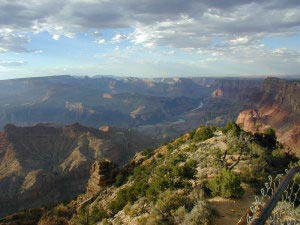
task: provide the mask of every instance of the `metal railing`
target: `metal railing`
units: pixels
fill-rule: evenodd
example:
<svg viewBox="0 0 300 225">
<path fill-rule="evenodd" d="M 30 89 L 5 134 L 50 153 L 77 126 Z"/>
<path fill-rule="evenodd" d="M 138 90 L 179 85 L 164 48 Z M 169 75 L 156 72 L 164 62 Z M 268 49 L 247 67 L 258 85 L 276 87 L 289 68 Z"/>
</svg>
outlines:
<svg viewBox="0 0 300 225">
<path fill-rule="evenodd" d="M 300 224 L 300 220 L 294 218 L 291 214 L 294 209 L 298 206 L 300 198 L 300 188 L 299 179 L 297 182 L 294 178 L 296 174 L 300 175 L 300 165 L 289 170 L 285 176 L 279 175 L 274 179 L 271 177 L 269 177 L 269 183 L 265 183 L 265 188 L 261 190 L 262 194 L 262 199 L 256 198 L 256 205 L 251 208 L 253 215 L 252 217 L 248 218 L 248 224 L 255 225 L 264 225 L 267 221 L 269 225 L 270 224 Z M 265 204 L 263 199 L 267 199 L 267 202 Z M 281 205 L 281 209 L 278 205 L 279 201 Z M 297 210 L 295 215 L 299 214 Z M 259 212 L 257 212 L 257 208 L 259 208 Z M 274 211 L 275 207 L 277 210 Z"/>
</svg>

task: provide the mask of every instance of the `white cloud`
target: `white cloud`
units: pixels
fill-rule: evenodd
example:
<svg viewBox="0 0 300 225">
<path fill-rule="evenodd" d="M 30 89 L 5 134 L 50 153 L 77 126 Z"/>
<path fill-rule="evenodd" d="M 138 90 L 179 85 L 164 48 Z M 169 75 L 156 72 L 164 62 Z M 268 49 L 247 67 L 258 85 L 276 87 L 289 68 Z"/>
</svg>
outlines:
<svg viewBox="0 0 300 225">
<path fill-rule="evenodd" d="M 116 34 L 111 40 L 111 42 L 116 43 L 118 43 L 124 40 L 128 39 L 128 36 L 123 34 Z"/>
<path fill-rule="evenodd" d="M 14 61 L 0 60 L 0 66 L 5 67 L 12 67 L 21 66 L 27 64 L 27 62 L 25 61 L 19 60 L 21 61 Z"/>
<path fill-rule="evenodd" d="M 98 44 L 110 43 L 117 44 L 125 40 L 130 40 L 134 47 L 148 47 L 150 52 L 158 46 L 167 47 L 163 54 L 172 55 L 174 51 L 192 55 L 197 59 L 193 60 L 199 64 L 206 64 L 215 65 L 221 62 L 248 65 L 254 63 L 258 66 L 261 65 L 262 71 L 268 71 L 272 64 L 281 71 L 285 69 L 289 71 L 299 63 L 299 52 L 281 48 L 270 50 L 260 43 L 262 39 L 275 36 L 289 36 L 293 34 L 300 35 L 300 1 L 292 1 L 274 0 L 270 1 L 254 0 L 204 0 L 194 1 L 172 0 L 159 1 L 155 0 L 78 0 L 39 0 L 18 1 L 0 0 L 0 53 L 13 52 L 29 52 L 28 45 L 31 36 L 46 31 L 56 40 L 63 37 L 73 38 L 77 34 L 82 32 L 94 36 Z M 122 31 L 114 36 L 111 40 L 105 40 L 102 36 L 103 29 L 109 29 L 113 32 L 122 30 L 123 27 L 134 32 L 128 34 Z M 188 63 L 182 63 L 190 68 Z M 208 59 L 200 61 L 201 58 Z"/>
<path fill-rule="evenodd" d="M 60 38 L 60 35 L 56 34 L 55 33 L 52 37 L 52 39 L 57 40 L 61 39 Z"/>
<path fill-rule="evenodd" d="M 223 39 L 224 43 L 235 44 L 253 44 L 257 35 L 265 36 L 276 35 L 288 35 L 300 32 L 300 2 L 276 0 L 272 1 L 246 0 L 229 0 L 219 1 L 205 0 L 193 1 L 171 0 L 162 1 L 148 0 L 107 0 L 103 1 L 89 0 L 55 0 L 49 1 L 43 0 L 39 1 L 31 0 L 21 2 L 17 1 L 1 0 L 0 9 L 0 26 L 4 29 L 9 29 L 12 34 L 20 33 L 26 36 L 29 32 L 38 33 L 44 31 L 49 32 L 55 40 L 62 36 L 73 38 L 77 32 L 92 32 L 96 36 L 101 36 L 101 29 L 130 28 L 135 32 L 130 37 L 135 43 L 147 46 L 171 46 L 175 48 L 201 48 L 212 45 L 215 39 Z M 125 34 L 118 34 L 111 40 L 116 43 L 129 38 Z M 20 42 L 18 47 L 24 49 L 24 43 Z M 9 51 L 14 51 L 14 49 L 5 48 Z M 1 43 L 0 39 L 0 48 L 2 49 Z"/>
<path fill-rule="evenodd" d="M 97 42 L 98 44 L 102 44 L 106 43 L 106 40 L 104 39 L 98 39 Z"/>
<path fill-rule="evenodd" d="M 248 44 L 253 40 L 247 36 L 243 36 L 245 37 L 238 37 L 234 39 L 230 40 L 229 39 L 229 44 L 234 45 L 244 45 Z"/>
<path fill-rule="evenodd" d="M 5 29 L 0 29 L 0 53 L 11 52 L 15 52 L 19 53 L 20 52 L 24 52 L 29 51 L 23 46 L 30 42 L 30 40 L 26 35 L 18 33 L 13 32 L 13 30 L 3 28 Z"/>
</svg>

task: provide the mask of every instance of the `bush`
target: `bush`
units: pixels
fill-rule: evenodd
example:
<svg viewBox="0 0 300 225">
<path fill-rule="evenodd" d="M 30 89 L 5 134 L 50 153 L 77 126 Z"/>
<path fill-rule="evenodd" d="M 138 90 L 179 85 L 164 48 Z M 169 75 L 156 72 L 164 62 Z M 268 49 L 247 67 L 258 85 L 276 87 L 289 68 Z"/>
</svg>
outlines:
<svg viewBox="0 0 300 225">
<path fill-rule="evenodd" d="M 191 159 L 189 160 L 182 166 L 180 166 L 176 167 L 177 172 L 176 173 L 182 178 L 186 179 L 190 179 L 194 178 L 196 172 L 197 162 L 195 160 Z"/>
<path fill-rule="evenodd" d="M 146 194 L 151 200 L 156 201 L 158 194 L 163 191 L 174 186 L 172 176 L 170 172 L 167 168 L 160 168 L 156 171 L 155 172 L 155 177 L 153 177 L 151 182 L 149 185 L 148 189 L 146 190 Z"/>
<path fill-rule="evenodd" d="M 138 218 L 138 224 L 149 225 L 161 225 L 166 224 L 166 222 L 163 218 L 162 214 L 155 208 L 152 208 L 150 214 L 142 217 Z"/>
<path fill-rule="evenodd" d="M 95 208 L 94 208 L 89 216 L 89 224 L 93 225 L 105 218 L 108 217 L 107 212 L 101 209 Z"/>
<path fill-rule="evenodd" d="M 148 185 L 144 180 L 136 180 L 131 186 L 124 188 L 119 191 L 115 200 L 111 202 L 110 207 L 111 211 L 115 214 L 124 208 L 127 203 L 134 203 L 139 197 L 144 196 Z"/>
<path fill-rule="evenodd" d="M 236 123 L 231 121 L 232 122 L 228 122 L 225 127 L 224 127 L 222 131 L 226 134 L 229 133 L 233 134 L 235 136 L 239 136 L 239 134 L 240 134 L 242 130 Z"/>
<path fill-rule="evenodd" d="M 153 149 L 147 149 L 143 151 L 142 152 L 143 157 L 144 155 L 148 160 L 152 155 L 153 157 L 154 152 Z"/>
<path fill-rule="evenodd" d="M 66 206 L 62 204 L 59 205 L 53 209 L 53 215 L 57 217 L 64 217 L 69 218 L 71 217 L 73 213 L 71 209 L 70 209 Z"/>
<path fill-rule="evenodd" d="M 186 214 L 185 217 L 185 218 L 182 224 L 185 225 L 199 225 L 199 224 L 203 225 L 207 225 L 211 224 L 212 216 L 212 210 L 210 206 L 207 202 L 203 201 L 199 201 L 193 208 L 190 213 Z"/>
<path fill-rule="evenodd" d="M 204 141 L 212 137 L 213 137 L 213 132 L 214 132 L 212 128 L 211 127 L 201 126 L 196 130 L 196 131 L 194 135 L 193 136 L 193 140 L 198 141 Z"/>
<path fill-rule="evenodd" d="M 191 139 L 193 139 L 196 132 L 196 129 L 194 129 L 190 131 L 189 134 Z"/>
<path fill-rule="evenodd" d="M 186 194 L 183 190 L 172 191 L 168 189 L 159 196 L 159 200 L 157 201 L 156 208 L 166 217 L 171 216 L 172 213 L 176 211 L 179 207 L 184 206 L 187 208 L 192 207 L 188 204 L 190 203 Z"/>
<path fill-rule="evenodd" d="M 254 135 L 256 142 L 257 142 L 262 146 L 270 150 L 272 150 L 276 149 L 278 142 L 277 144 L 277 140 L 274 129 L 269 128 L 267 129 L 266 129 L 264 133 L 255 133 Z"/>
<path fill-rule="evenodd" d="M 120 187 L 122 185 L 128 180 L 128 176 L 124 175 L 126 174 L 121 173 L 116 176 L 116 180 L 114 184 L 116 187 Z"/>
<path fill-rule="evenodd" d="M 211 191 L 212 196 L 220 196 L 226 198 L 237 198 L 241 197 L 244 193 L 244 191 L 241 186 L 241 181 L 238 175 L 229 170 L 223 169 L 220 174 L 217 175 L 212 179 L 208 181 L 208 186 L 207 186 Z"/>
</svg>

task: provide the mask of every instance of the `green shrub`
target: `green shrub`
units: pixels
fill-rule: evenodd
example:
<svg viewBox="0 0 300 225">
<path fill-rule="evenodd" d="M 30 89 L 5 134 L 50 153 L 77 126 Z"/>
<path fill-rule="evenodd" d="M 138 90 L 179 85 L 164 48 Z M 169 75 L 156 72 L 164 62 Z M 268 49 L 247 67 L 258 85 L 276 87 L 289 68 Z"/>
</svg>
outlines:
<svg viewBox="0 0 300 225">
<path fill-rule="evenodd" d="M 109 207 L 111 211 L 115 214 L 119 212 L 119 211 L 123 209 L 128 202 L 129 201 L 129 197 L 128 194 L 127 189 L 123 189 L 119 191 L 117 195 L 116 199 L 111 202 Z"/>
<path fill-rule="evenodd" d="M 151 157 L 154 153 L 153 149 L 147 149 L 143 151 L 142 150 L 142 155 L 146 157 L 147 159 Z"/>
<path fill-rule="evenodd" d="M 105 218 L 109 217 L 108 216 L 106 211 L 102 209 L 94 208 L 90 214 L 89 217 L 89 224 L 92 225 L 93 225 Z"/>
<path fill-rule="evenodd" d="M 239 134 L 240 134 L 242 130 L 236 123 L 231 121 L 232 122 L 228 122 L 222 130 L 225 134 L 230 133 L 234 135 L 235 136 L 239 136 Z"/>
<path fill-rule="evenodd" d="M 144 196 L 148 187 L 148 184 L 143 179 L 141 180 L 136 180 L 131 186 L 121 189 L 118 193 L 116 199 L 111 202 L 110 207 L 111 211 L 115 214 L 124 208 L 127 203 L 134 203 L 139 197 Z"/>
<path fill-rule="evenodd" d="M 166 217 L 171 215 L 177 209 L 182 206 L 185 206 L 190 207 L 189 203 L 190 203 L 186 194 L 183 190 L 172 191 L 168 189 L 160 195 L 155 207 Z"/>
<path fill-rule="evenodd" d="M 143 217 L 138 218 L 138 224 L 149 225 L 162 225 L 166 224 L 166 222 L 163 217 L 161 213 L 156 208 L 152 208 L 149 215 L 141 216 Z"/>
<path fill-rule="evenodd" d="M 170 172 L 167 168 L 160 168 L 156 171 L 155 172 L 155 177 L 153 177 L 151 182 L 149 185 L 148 189 L 146 190 L 146 194 L 152 201 L 156 201 L 158 194 L 165 190 L 169 188 L 174 187 L 173 178 Z"/>
<path fill-rule="evenodd" d="M 194 129 L 190 131 L 189 134 L 191 139 L 193 139 L 196 132 L 196 129 Z"/>
<path fill-rule="evenodd" d="M 124 175 L 126 174 L 121 173 L 116 176 L 116 180 L 114 184 L 115 186 L 119 187 L 125 183 L 128 179 L 128 176 Z"/>
<path fill-rule="evenodd" d="M 276 135 L 274 130 L 270 128 L 267 129 L 263 132 L 265 133 L 255 133 L 254 135 L 256 142 L 260 144 L 262 146 L 270 150 L 272 150 L 276 149 L 277 145 L 278 145 Z"/>
<path fill-rule="evenodd" d="M 191 159 L 190 159 L 182 166 L 180 166 L 176 167 L 176 174 L 177 174 L 182 178 L 190 179 L 194 178 L 196 172 L 197 162 L 195 160 Z"/>
<path fill-rule="evenodd" d="M 188 214 L 185 215 L 185 218 L 182 224 L 185 225 L 207 225 L 211 224 L 212 216 L 212 210 L 209 204 L 205 201 L 199 201 Z"/>
<path fill-rule="evenodd" d="M 194 135 L 193 136 L 193 140 L 198 141 L 204 141 L 212 137 L 213 137 L 213 132 L 214 132 L 212 128 L 211 127 L 201 126 L 196 130 L 196 131 Z"/>
<path fill-rule="evenodd" d="M 59 205 L 53 209 L 53 215 L 57 217 L 64 217 L 69 218 L 71 217 L 73 213 L 71 209 L 66 206 L 62 204 Z"/>
<path fill-rule="evenodd" d="M 226 198 L 236 198 L 241 197 L 244 193 L 244 191 L 241 186 L 241 182 L 240 177 L 233 172 L 229 170 L 223 169 L 220 173 L 210 180 L 208 182 L 208 186 L 207 186 L 211 191 L 212 196 L 220 196 Z"/>
</svg>

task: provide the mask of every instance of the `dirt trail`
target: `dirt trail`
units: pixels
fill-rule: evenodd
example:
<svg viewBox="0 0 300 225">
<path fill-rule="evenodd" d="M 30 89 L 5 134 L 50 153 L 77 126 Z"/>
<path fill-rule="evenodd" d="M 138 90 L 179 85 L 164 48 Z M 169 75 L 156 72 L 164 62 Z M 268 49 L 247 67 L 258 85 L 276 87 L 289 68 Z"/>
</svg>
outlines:
<svg viewBox="0 0 300 225">
<path fill-rule="evenodd" d="M 254 200 L 255 190 L 247 185 L 243 184 L 243 189 L 244 187 L 245 192 L 244 196 L 240 199 L 233 199 L 235 200 L 220 198 L 222 197 L 216 197 L 209 200 L 213 207 L 217 210 L 218 214 L 213 224 L 216 225 L 235 225 L 240 219 L 253 202 Z"/>
</svg>

